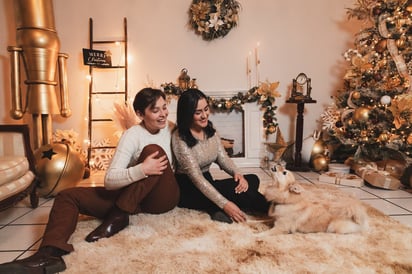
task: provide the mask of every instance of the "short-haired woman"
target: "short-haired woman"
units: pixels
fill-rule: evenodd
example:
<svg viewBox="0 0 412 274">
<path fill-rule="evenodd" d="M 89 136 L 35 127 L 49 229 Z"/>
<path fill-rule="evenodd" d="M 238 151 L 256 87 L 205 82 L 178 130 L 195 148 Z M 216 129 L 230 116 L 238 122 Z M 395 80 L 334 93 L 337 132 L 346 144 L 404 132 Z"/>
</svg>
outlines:
<svg viewBox="0 0 412 274">
<path fill-rule="evenodd" d="M 123 133 L 105 177 L 105 187 L 78 187 L 64 190 L 56 195 L 39 251 L 27 258 L 0 265 L 0 273 L 57 273 L 67 268 L 61 256 L 74 251 L 73 247 L 68 241 L 76 227 L 79 213 L 99 218 L 104 221 L 86 237 L 86 241 L 93 242 L 102 238 L 111 237 L 129 225 L 129 215 L 143 212 L 156 214 L 166 212 L 174 208 L 179 200 L 179 189 L 175 179 L 171 164 L 172 155 L 170 142 L 173 125 L 167 120 L 168 110 L 164 93 L 159 89 L 145 88 L 136 94 L 133 105 L 136 113 L 141 120 L 140 124 L 131 127 Z"/>
</svg>

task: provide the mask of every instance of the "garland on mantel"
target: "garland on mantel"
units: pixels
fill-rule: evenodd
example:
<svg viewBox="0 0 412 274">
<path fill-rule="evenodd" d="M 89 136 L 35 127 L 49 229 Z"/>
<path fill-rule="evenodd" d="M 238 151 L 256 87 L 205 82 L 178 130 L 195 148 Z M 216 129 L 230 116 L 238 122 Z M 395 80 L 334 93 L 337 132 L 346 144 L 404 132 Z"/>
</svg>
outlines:
<svg viewBox="0 0 412 274">
<path fill-rule="evenodd" d="M 216 98 L 208 95 L 208 99 L 209 105 L 214 109 L 220 111 L 226 111 L 230 112 L 234 110 L 237 111 L 242 111 L 243 109 L 242 105 L 245 103 L 249 103 L 256 102 L 261 105 L 261 109 L 264 109 L 263 118 L 263 125 L 266 135 L 275 133 L 278 125 L 276 114 L 277 106 L 275 106 L 276 97 L 280 97 L 281 96 L 277 89 L 279 85 L 279 82 L 274 82 L 272 83 L 267 81 L 261 83 L 257 86 L 253 87 L 244 93 L 239 92 L 234 96 L 230 98 Z M 184 90 L 172 83 L 166 83 L 161 85 L 165 94 L 169 97 L 177 97 L 181 95 Z"/>
</svg>

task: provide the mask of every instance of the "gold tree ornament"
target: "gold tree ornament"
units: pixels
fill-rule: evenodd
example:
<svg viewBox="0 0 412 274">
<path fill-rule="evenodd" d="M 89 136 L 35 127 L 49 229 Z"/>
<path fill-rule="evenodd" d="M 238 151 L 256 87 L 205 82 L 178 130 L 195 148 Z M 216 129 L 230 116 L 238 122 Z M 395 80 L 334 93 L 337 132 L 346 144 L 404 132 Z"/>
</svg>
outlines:
<svg viewBox="0 0 412 274">
<path fill-rule="evenodd" d="M 356 122 L 360 123 L 364 123 L 368 122 L 369 118 L 369 116 L 370 110 L 366 107 L 358 107 L 354 112 L 353 118 Z"/>
<path fill-rule="evenodd" d="M 355 99 L 359 99 L 360 97 L 360 92 L 356 91 L 354 93 L 353 91 L 352 98 Z"/>
</svg>

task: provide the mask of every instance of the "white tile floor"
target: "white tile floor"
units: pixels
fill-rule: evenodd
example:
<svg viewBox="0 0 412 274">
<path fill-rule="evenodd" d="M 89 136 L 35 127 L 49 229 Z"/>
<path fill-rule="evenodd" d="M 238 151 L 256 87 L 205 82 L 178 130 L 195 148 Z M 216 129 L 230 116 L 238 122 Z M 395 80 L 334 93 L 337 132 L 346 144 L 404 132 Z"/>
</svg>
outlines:
<svg viewBox="0 0 412 274">
<path fill-rule="evenodd" d="M 29 202 L 27 198 L 14 207 L 0 213 L 0 263 L 7 262 L 19 258 L 24 258 L 31 254 L 37 250 L 48 219 L 48 215 L 53 203 L 53 199 L 40 199 L 39 207 L 35 209 L 30 208 Z M 340 186 L 343 190 L 351 193 L 363 201 L 404 224 L 412 227 L 412 194 L 402 190 L 393 191 L 374 188 L 366 186 L 360 188 L 346 187 Z M 296 172 L 295 174 L 298 181 L 317 183 L 319 174 L 312 172 Z M 259 168 L 247 168 L 243 169 L 244 173 L 255 173 L 260 177 L 262 186 L 269 183 L 271 179 L 268 174 Z M 91 177 L 81 182 L 81 186 L 96 185 L 101 185 L 103 181 L 102 173 L 92 173 Z M 225 176 L 221 171 L 214 169 L 213 173 L 218 177 Z"/>
</svg>

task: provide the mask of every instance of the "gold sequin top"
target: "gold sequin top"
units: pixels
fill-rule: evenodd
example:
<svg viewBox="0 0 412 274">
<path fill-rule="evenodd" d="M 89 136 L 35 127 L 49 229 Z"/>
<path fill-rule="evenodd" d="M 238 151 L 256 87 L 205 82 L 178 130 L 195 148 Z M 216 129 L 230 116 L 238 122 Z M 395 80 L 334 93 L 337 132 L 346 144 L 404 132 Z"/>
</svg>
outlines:
<svg viewBox="0 0 412 274">
<path fill-rule="evenodd" d="M 186 174 L 201 192 L 218 206 L 221 208 L 229 201 L 222 195 L 204 178 L 203 173 L 209 171 L 211 164 L 216 163 L 223 170 L 233 177 L 235 173 L 240 174 L 240 172 L 232 160 L 227 154 L 217 133 L 212 137 L 205 140 L 198 140 L 197 144 L 191 148 L 180 138 L 177 130 L 172 133 L 172 147 L 176 160 L 176 173 Z"/>
</svg>

